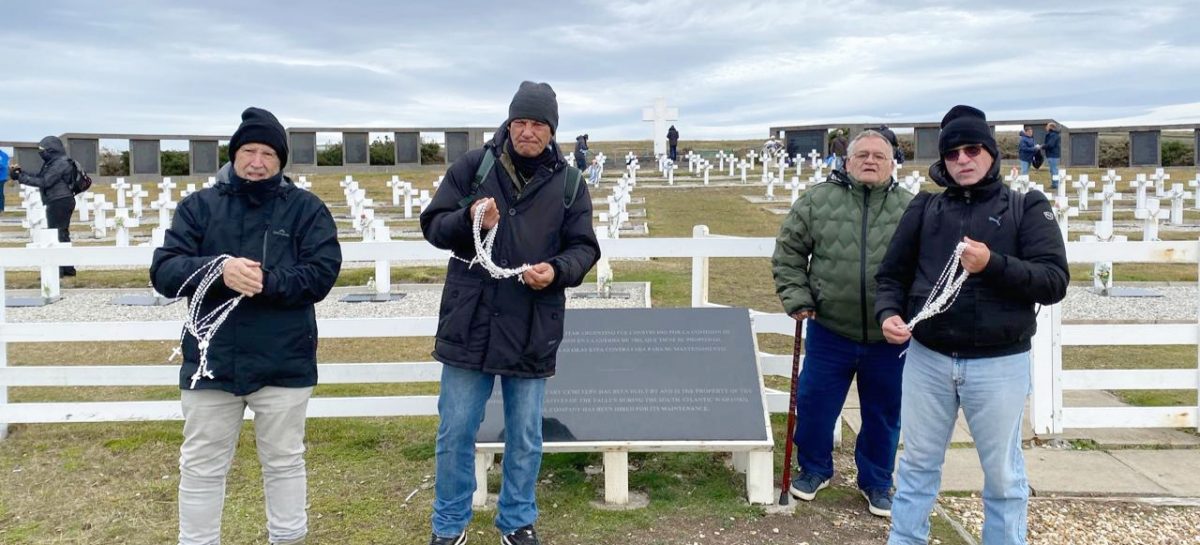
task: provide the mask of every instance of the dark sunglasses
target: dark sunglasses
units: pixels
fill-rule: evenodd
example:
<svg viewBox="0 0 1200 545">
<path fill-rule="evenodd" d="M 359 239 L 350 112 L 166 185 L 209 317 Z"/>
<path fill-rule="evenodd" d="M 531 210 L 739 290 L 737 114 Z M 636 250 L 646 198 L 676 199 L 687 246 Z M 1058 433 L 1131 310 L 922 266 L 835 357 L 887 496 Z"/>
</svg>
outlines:
<svg viewBox="0 0 1200 545">
<path fill-rule="evenodd" d="M 973 144 L 947 151 L 942 157 L 946 162 L 953 162 L 958 160 L 960 152 L 965 154 L 968 158 L 976 158 L 984 149 L 983 145 Z"/>
</svg>

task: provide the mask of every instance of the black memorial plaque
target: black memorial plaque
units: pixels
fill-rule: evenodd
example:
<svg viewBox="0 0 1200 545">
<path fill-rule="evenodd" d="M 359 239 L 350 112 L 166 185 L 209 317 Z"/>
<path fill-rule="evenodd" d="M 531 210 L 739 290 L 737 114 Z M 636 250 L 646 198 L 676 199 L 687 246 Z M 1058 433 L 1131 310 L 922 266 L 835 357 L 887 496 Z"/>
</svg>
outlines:
<svg viewBox="0 0 1200 545">
<path fill-rule="evenodd" d="M 156 140 L 130 140 L 130 166 L 132 175 L 159 175 L 161 171 L 160 168 L 160 141 Z"/>
<path fill-rule="evenodd" d="M 311 132 L 294 132 L 289 134 L 289 163 L 296 165 L 316 165 L 316 150 L 315 133 Z"/>
<path fill-rule="evenodd" d="M 543 419 L 544 442 L 700 441 L 769 441 L 760 379 L 748 311 L 744 309 L 623 309 L 619 310 L 571 310 L 565 314 L 565 336 L 558 353 L 557 374 L 547 382 Z M 497 379 L 477 440 L 482 443 L 503 442 L 503 409 L 500 383 Z"/>
<path fill-rule="evenodd" d="M 1077 167 L 1094 167 L 1098 166 L 1098 133 L 1092 132 L 1073 132 L 1069 134 L 1070 152 L 1070 166 Z"/>
<path fill-rule="evenodd" d="M 468 152 L 470 148 L 469 133 L 465 132 L 445 132 L 446 157 L 446 161 L 449 165 Z"/>
<path fill-rule="evenodd" d="M 369 133 L 361 132 L 343 132 L 343 165 L 364 165 L 369 163 Z"/>
<path fill-rule="evenodd" d="M 816 129 L 814 130 L 799 130 L 785 131 L 784 136 L 786 149 L 789 156 L 794 157 L 799 155 L 807 160 L 808 154 L 815 150 L 822 154 L 823 159 L 826 151 L 826 139 L 827 131 L 824 129 Z"/>
<path fill-rule="evenodd" d="M 394 132 L 395 154 L 395 164 L 414 164 L 420 162 L 420 142 L 419 133 L 413 132 Z"/>
<path fill-rule="evenodd" d="M 1134 131 L 1129 134 L 1130 142 L 1130 166 L 1158 166 L 1160 163 L 1160 152 L 1159 131 Z"/>
<path fill-rule="evenodd" d="M 938 146 L 938 141 L 940 137 L 940 128 L 936 127 L 931 128 L 927 127 L 923 128 L 914 128 L 914 159 L 919 160 L 935 160 L 939 159 Z"/>
</svg>

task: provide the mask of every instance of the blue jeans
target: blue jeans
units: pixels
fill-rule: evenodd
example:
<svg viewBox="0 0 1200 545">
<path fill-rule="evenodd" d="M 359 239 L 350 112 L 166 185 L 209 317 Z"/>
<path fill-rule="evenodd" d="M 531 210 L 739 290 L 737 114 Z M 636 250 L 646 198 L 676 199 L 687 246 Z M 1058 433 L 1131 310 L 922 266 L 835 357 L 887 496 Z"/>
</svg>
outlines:
<svg viewBox="0 0 1200 545">
<path fill-rule="evenodd" d="M 827 478 L 833 475 L 832 436 L 852 380 L 857 376 L 858 391 L 861 404 L 862 426 L 856 442 L 855 457 L 858 470 L 858 486 L 863 489 L 890 489 L 900 428 L 901 408 L 901 385 L 904 360 L 899 357 L 904 346 L 885 343 L 863 343 L 844 338 L 810 319 L 808 324 L 804 365 L 797 384 L 796 427 L 793 440 L 797 446 L 797 461 L 802 470 Z"/>
<path fill-rule="evenodd" d="M 1052 183 L 1052 188 L 1057 188 L 1057 183 L 1054 182 L 1054 177 L 1059 175 L 1059 166 L 1060 158 L 1055 158 L 1047 157 L 1046 159 L 1051 177 Z"/>
<path fill-rule="evenodd" d="M 931 350 L 914 340 L 910 342 L 903 378 L 902 420 L 908 424 L 903 428 L 904 448 L 900 458 L 888 545 L 926 544 L 929 532 L 929 516 L 941 484 L 942 467 L 960 406 L 965 414 L 984 473 L 984 521 L 981 542 L 988 545 L 1026 544 L 1028 488 L 1021 446 L 1021 423 L 1025 400 L 1030 390 L 1030 357 L 1028 352 L 993 358 L 964 359 L 947 356 Z"/>
<path fill-rule="evenodd" d="M 474 470 L 475 440 L 497 375 L 443 365 L 438 406 L 440 420 L 436 443 L 436 478 L 432 522 L 433 533 L 444 538 L 464 533 L 472 515 L 471 499 L 477 485 Z M 500 376 L 505 420 L 505 446 L 502 465 L 502 481 L 495 524 L 504 535 L 534 523 L 538 514 L 535 492 L 542 456 L 542 411 L 546 380 Z"/>
<path fill-rule="evenodd" d="M 1020 175 L 1027 175 L 1029 171 L 1030 167 L 1030 162 L 1028 161 L 1020 160 Z"/>
</svg>

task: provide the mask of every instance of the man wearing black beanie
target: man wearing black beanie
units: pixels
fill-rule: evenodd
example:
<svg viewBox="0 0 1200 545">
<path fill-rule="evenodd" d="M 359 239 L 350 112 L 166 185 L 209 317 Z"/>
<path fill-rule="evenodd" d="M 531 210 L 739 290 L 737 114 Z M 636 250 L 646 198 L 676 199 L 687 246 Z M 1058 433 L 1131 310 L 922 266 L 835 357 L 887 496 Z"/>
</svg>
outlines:
<svg viewBox="0 0 1200 545">
<path fill-rule="evenodd" d="M 247 108 L 229 144 L 232 167 L 222 168 L 215 185 L 191 194 L 180 203 L 162 247 L 155 250 L 149 276 L 157 292 L 200 299 L 202 316 L 227 303 L 237 305 L 203 343 L 192 334 L 184 334 L 180 374 L 181 402 L 184 419 L 178 499 L 180 545 L 219 543 L 225 479 L 232 462 L 246 407 L 254 412 L 256 444 L 262 467 L 268 542 L 275 545 L 305 543 L 307 532 L 304 431 L 307 404 L 317 380 L 315 304 L 329 293 L 338 275 L 342 258 L 332 215 L 318 197 L 295 186 L 281 171 L 288 155 L 286 132 L 272 113 L 258 108 Z M 220 274 L 206 292 L 197 293 L 211 263 Z"/>
<path fill-rule="evenodd" d="M 547 378 L 554 375 L 557 349 L 562 338 L 566 287 L 578 286 L 601 254 L 592 225 L 591 197 L 578 169 L 568 167 L 554 139 L 559 119 L 556 95 L 547 83 L 522 82 L 510 104 L 508 117 L 484 148 L 467 153 L 449 168 L 429 207 L 419 216 L 424 237 L 436 247 L 451 250 L 433 356 L 443 364 L 438 406 L 440 419 L 436 445 L 436 481 L 430 545 L 460 545 L 465 542 L 476 485 L 474 469 L 476 436 L 496 378 L 501 381 L 505 409 L 503 475 L 495 520 L 503 545 L 538 545 L 534 524 L 538 514 L 535 493 L 542 452 L 542 406 Z M 485 255 L 476 255 L 475 242 L 486 236 L 495 243 Z"/>
<path fill-rule="evenodd" d="M 982 110 L 962 105 L 952 108 L 942 120 L 939 141 L 940 160 L 930 166 L 930 178 L 946 190 L 940 194 L 918 193 L 904 213 L 876 277 L 878 286 L 875 311 L 887 340 L 896 344 L 909 342 L 903 376 L 901 410 L 903 450 L 897 474 L 889 545 L 926 544 L 929 531 L 929 515 L 938 492 L 945 450 L 960 409 L 964 412 L 984 471 L 982 543 L 1025 545 L 1028 487 L 1021 450 L 1021 419 L 1030 384 L 1030 341 L 1036 330 L 1035 305 L 1051 305 L 1063 300 L 1069 280 L 1064 243 L 1048 201 L 1041 192 L 1017 193 L 1000 182 L 998 147 Z M 930 307 L 928 301 L 946 282 L 938 277 L 961 245 L 961 266 L 969 275 L 947 307 L 913 324 L 915 316 Z"/>
</svg>

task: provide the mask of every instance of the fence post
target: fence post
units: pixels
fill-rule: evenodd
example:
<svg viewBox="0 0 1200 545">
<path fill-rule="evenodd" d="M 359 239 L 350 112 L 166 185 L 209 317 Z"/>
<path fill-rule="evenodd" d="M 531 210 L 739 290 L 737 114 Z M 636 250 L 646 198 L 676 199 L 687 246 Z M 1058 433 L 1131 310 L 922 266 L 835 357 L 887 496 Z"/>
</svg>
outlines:
<svg viewBox="0 0 1200 545">
<path fill-rule="evenodd" d="M 1043 306 L 1037 316 L 1037 331 L 1032 340 L 1031 360 L 1032 394 L 1030 405 L 1030 420 L 1035 434 L 1046 434 L 1053 433 L 1054 407 L 1054 340 L 1053 314 L 1058 305 Z"/>
<path fill-rule="evenodd" d="M 692 262 L 691 275 L 692 273 L 691 286 L 692 291 L 691 304 L 692 307 L 704 307 L 708 305 L 709 277 L 709 257 L 693 257 Z M 702 239 L 708 237 L 709 233 L 709 228 L 705 225 L 698 225 L 693 227 L 693 239 Z"/>
<path fill-rule="evenodd" d="M 7 368 L 6 314 L 5 277 L 5 268 L 0 264 L 0 369 Z M 8 400 L 8 388 L 6 384 L 0 384 L 0 408 L 7 408 Z M 0 420 L 0 441 L 8 436 L 8 422 Z"/>
</svg>

